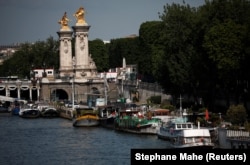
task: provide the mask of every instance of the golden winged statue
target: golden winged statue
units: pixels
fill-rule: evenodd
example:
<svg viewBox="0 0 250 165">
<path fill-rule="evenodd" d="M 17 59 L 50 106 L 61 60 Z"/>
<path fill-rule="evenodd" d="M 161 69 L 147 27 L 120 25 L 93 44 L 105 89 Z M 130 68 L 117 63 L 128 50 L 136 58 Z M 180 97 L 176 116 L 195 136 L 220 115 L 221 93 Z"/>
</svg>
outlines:
<svg viewBox="0 0 250 165">
<path fill-rule="evenodd" d="M 86 24 L 85 17 L 84 19 L 85 11 L 83 7 L 80 7 L 76 12 L 74 15 L 76 17 L 77 23 L 78 24 Z"/>
<path fill-rule="evenodd" d="M 61 29 L 66 30 L 70 29 L 69 28 L 68 23 L 70 21 L 67 17 L 67 13 L 65 12 L 61 20 L 58 21 L 59 24 L 61 24 Z"/>
</svg>

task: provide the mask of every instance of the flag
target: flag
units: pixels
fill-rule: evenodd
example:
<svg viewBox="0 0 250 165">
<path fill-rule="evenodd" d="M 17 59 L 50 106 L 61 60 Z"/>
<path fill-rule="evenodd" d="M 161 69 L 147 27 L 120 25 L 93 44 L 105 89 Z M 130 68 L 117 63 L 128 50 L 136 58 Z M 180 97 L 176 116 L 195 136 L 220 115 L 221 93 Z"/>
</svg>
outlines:
<svg viewBox="0 0 250 165">
<path fill-rule="evenodd" d="M 206 109 L 205 114 L 205 118 L 208 122 L 209 118 L 209 113 L 207 109 Z"/>
</svg>

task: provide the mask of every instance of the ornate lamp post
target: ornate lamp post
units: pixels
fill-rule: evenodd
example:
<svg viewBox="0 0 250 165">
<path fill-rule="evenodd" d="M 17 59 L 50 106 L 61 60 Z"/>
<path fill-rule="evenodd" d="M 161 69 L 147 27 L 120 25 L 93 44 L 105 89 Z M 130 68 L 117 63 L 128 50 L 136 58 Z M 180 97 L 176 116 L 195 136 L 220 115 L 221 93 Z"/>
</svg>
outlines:
<svg viewBox="0 0 250 165">
<path fill-rule="evenodd" d="M 75 72 L 75 68 L 76 62 L 75 64 L 75 59 L 73 56 L 72 63 L 73 70 L 72 81 L 72 108 L 74 111 L 74 100 L 75 102 L 74 95 L 75 95 L 74 86 Z"/>
</svg>

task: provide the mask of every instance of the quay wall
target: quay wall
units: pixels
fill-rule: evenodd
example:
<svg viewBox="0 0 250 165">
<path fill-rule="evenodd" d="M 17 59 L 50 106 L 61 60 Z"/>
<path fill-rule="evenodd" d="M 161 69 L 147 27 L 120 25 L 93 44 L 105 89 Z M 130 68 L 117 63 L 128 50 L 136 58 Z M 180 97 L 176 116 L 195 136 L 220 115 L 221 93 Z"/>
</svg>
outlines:
<svg viewBox="0 0 250 165">
<path fill-rule="evenodd" d="M 156 83 L 146 83 L 142 82 L 138 83 L 135 81 L 125 81 L 125 82 L 117 84 L 117 87 L 120 91 L 117 92 L 121 93 L 123 92 L 125 98 L 129 98 L 131 101 L 133 96 L 131 92 L 137 92 L 138 98 L 140 103 L 147 103 L 147 99 L 151 97 L 152 96 L 161 96 L 161 100 L 168 99 L 168 100 L 171 99 L 171 95 L 165 94 L 161 86 Z"/>
<path fill-rule="evenodd" d="M 218 144 L 219 148 L 224 149 L 250 149 L 250 132 L 241 130 L 229 130 L 225 128 L 218 128 Z"/>
</svg>

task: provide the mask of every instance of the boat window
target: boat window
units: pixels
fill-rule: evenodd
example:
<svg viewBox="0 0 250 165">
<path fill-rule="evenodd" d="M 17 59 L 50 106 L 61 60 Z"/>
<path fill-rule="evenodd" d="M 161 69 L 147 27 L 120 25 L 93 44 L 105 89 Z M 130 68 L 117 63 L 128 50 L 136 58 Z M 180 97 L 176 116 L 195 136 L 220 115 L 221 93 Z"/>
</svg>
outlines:
<svg viewBox="0 0 250 165">
<path fill-rule="evenodd" d="M 177 128 L 181 129 L 179 128 L 181 128 L 181 124 L 177 124 Z"/>
<path fill-rule="evenodd" d="M 187 124 L 188 128 L 192 128 L 192 124 L 188 124 L 188 126 Z"/>
<path fill-rule="evenodd" d="M 187 124 L 182 124 L 182 128 L 187 128 L 186 125 Z"/>
<path fill-rule="evenodd" d="M 187 138 L 186 139 L 186 143 L 192 143 L 193 142 L 193 138 L 191 137 Z"/>
</svg>

